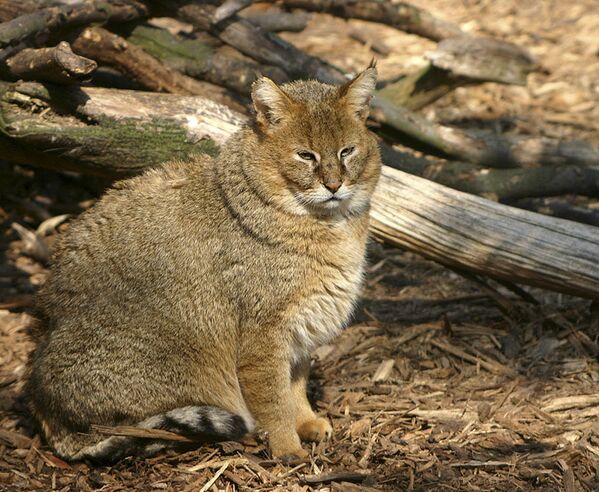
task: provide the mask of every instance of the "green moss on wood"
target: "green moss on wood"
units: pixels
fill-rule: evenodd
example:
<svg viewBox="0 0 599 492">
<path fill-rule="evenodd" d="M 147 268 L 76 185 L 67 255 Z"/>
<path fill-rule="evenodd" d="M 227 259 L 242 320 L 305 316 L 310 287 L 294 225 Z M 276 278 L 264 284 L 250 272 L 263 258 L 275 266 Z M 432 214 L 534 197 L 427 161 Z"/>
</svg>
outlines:
<svg viewBox="0 0 599 492">
<path fill-rule="evenodd" d="M 115 121 L 107 118 L 88 125 L 74 118 L 49 113 L 43 118 L 32 113 L 31 108 L 8 103 L 5 99 L 10 93 L 4 93 L 4 100 L 0 99 L 0 132 L 6 136 L 0 138 L 0 150 L 5 158 L 19 162 L 55 168 L 75 170 L 99 174 L 136 173 L 144 169 L 176 158 L 185 159 L 194 154 L 208 154 L 214 157 L 218 152 L 218 145 L 209 139 L 196 142 L 190 140 L 185 129 L 171 120 L 155 119 L 150 122 L 131 119 Z"/>
<path fill-rule="evenodd" d="M 128 41 L 141 47 L 150 54 L 162 61 L 173 68 L 195 77 L 200 76 L 208 70 L 210 65 L 210 60 L 213 54 L 213 50 L 202 42 L 197 40 L 182 39 L 172 34 L 168 30 L 146 26 L 136 26 L 127 38 Z"/>
</svg>

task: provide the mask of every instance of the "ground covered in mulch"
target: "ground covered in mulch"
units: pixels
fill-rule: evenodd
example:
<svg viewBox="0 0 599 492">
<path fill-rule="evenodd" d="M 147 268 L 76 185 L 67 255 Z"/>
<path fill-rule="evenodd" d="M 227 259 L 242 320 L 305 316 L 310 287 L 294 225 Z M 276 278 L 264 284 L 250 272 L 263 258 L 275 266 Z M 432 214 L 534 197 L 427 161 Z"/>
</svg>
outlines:
<svg viewBox="0 0 599 492">
<path fill-rule="evenodd" d="M 416 256 L 372 242 L 370 249 L 370 267 L 362 302 L 354 322 L 333 344 L 319 348 L 314 355 L 312 394 L 315 406 L 332 420 L 335 435 L 330 442 L 313 445 L 310 462 L 287 466 L 270 459 L 262 435 L 247 437 L 243 443 L 223 443 L 180 454 L 162 455 L 152 459 L 126 459 L 112 467 L 92 467 L 82 463 L 67 464 L 53 456 L 40 438 L 30 418 L 22 392 L 27 356 L 34 346 L 29 337 L 32 296 L 47 274 L 44 249 L 69 223 L 53 218 L 67 213 L 72 217 L 89 207 L 109 183 L 103 180 L 0 164 L 0 490 L 290 490 L 364 490 L 599 490 L 599 314 L 589 301 L 527 288 L 526 296 L 489 281 L 481 283 Z M 473 32 L 507 39 L 530 47 L 547 70 L 531 75 L 528 89 L 490 85 L 461 89 L 423 111 L 442 121 L 531 134 L 597 140 L 599 120 L 599 13 L 593 0 L 566 3 L 541 1 L 515 2 L 437 0 L 432 11 Z M 372 58 L 372 51 L 346 35 L 353 28 L 365 29 L 392 48 L 392 55 L 378 58 L 382 76 L 392 78 L 419 65 L 422 53 L 433 46 L 430 42 L 371 24 L 314 16 L 306 33 L 285 36 L 297 44 L 348 69 L 359 69 Z M 12 223 L 41 232 L 43 245 L 19 239 Z"/>
</svg>

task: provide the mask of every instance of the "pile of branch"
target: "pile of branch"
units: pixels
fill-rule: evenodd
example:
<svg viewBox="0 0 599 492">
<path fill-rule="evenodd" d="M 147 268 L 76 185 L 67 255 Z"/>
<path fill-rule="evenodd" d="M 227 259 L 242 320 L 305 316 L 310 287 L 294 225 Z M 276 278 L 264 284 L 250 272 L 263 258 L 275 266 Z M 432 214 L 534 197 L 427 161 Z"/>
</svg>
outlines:
<svg viewBox="0 0 599 492">
<path fill-rule="evenodd" d="M 314 11 L 377 22 L 439 41 L 436 49 L 427 54 L 427 66 L 379 89 L 373 103 L 372 120 L 380 137 L 386 166 L 374 201 L 373 231 L 378 237 L 452 266 L 509 281 L 541 286 L 599 299 L 599 269 L 594 265 L 599 249 L 599 235 L 594 228 L 510 208 L 463 192 L 534 208 L 530 201 L 563 194 L 599 196 L 599 151 L 591 145 L 531 137 L 474 133 L 430 121 L 416 112 L 458 87 L 488 82 L 523 85 L 536 63 L 524 48 L 502 41 L 467 36 L 459 28 L 407 3 L 328 0 L 284 0 L 267 9 L 246 8 L 253 2 L 237 0 L 207 2 L 152 0 L 62 0 L 0 0 L 0 121 L 0 151 L 5 160 L 55 169 L 116 176 L 135 173 L 174 157 L 184 158 L 196 152 L 217 153 L 219 145 L 246 121 L 250 86 L 260 72 L 279 82 L 309 77 L 332 83 L 344 82 L 351 75 L 281 39 L 278 30 L 303 30 Z M 551 214 L 593 223 L 594 217 L 561 208 L 553 208 Z M 396 143 L 426 151 L 436 157 L 416 158 L 391 147 Z"/>
</svg>

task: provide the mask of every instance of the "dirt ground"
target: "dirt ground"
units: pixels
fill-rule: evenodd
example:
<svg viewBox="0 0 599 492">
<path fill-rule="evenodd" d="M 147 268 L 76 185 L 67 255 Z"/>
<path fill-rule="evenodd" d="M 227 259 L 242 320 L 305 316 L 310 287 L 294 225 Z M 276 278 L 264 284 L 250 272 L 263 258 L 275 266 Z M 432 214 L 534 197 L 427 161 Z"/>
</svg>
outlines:
<svg viewBox="0 0 599 492">
<path fill-rule="evenodd" d="M 319 348 L 314 355 L 312 394 L 315 406 L 332 420 L 335 436 L 328 442 L 312 446 L 311 461 L 290 467 L 270 459 L 262 435 L 247 437 L 242 443 L 224 443 L 178 454 L 168 454 L 145 460 L 128 458 L 112 467 L 93 467 L 83 463 L 67 464 L 52 455 L 39 436 L 29 416 L 22 391 L 27 358 L 34 345 L 29 338 L 32 295 L 48 274 L 43 252 L 18 239 L 13 222 L 34 230 L 41 225 L 48 244 L 69 225 L 46 220 L 67 213 L 71 218 L 92 205 L 109 181 L 49 172 L 0 162 L 0 490 L 138 490 L 243 491 L 496 490 L 563 490 L 568 492 L 599 490 L 599 308 L 588 301 L 528 288 L 524 297 L 493 282 L 480 283 L 417 256 L 373 242 L 370 247 L 370 266 L 362 301 L 352 325 L 333 344 Z M 596 0 L 560 1 L 422 0 L 413 1 L 473 33 L 497 37 L 526 45 L 539 60 L 543 70 L 530 76 L 528 88 L 488 84 L 461 89 L 423 110 L 427 116 L 444 122 L 501 131 L 599 142 L 599 11 Z M 377 25 L 316 15 L 304 33 L 284 35 L 294 43 L 351 71 L 365 66 L 375 53 L 347 36 L 355 27 L 386 43 L 392 53 L 386 57 L 378 55 L 381 78 L 390 80 L 422 64 L 422 55 L 434 43 Z"/>
</svg>

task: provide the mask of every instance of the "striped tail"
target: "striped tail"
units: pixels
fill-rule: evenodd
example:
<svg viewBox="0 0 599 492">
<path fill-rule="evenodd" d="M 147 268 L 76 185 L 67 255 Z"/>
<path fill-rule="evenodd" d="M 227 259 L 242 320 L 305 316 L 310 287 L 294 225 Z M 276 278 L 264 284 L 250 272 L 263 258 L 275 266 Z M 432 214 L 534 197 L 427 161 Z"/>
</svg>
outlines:
<svg viewBox="0 0 599 492">
<path fill-rule="evenodd" d="M 208 406 L 188 406 L 175 409 L 165 413 L 151 416 L 135 426 L 146 429 L 158 429 L 170 431 L 187 437 L 198 443 L 238 440 L 253 429 L 253 422 L 248 422 L 242 417 L 216 407 Z M 147 457 L 167 449 L 181 448 L 182 443 L 164 440 L 125 436 L 112 436 L 105 438 L 98 434 L 94 436 L 94 442 L 90 443 L 89 436 L 72 433 L 50 443 L 59 456 L 70 461 L 83 460 L 106 463 L 114 462 L 126 456 L 135 455 Z"/>
</svg>

